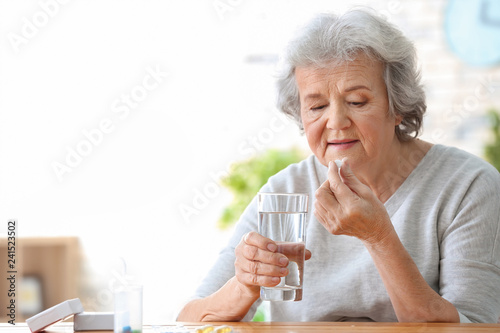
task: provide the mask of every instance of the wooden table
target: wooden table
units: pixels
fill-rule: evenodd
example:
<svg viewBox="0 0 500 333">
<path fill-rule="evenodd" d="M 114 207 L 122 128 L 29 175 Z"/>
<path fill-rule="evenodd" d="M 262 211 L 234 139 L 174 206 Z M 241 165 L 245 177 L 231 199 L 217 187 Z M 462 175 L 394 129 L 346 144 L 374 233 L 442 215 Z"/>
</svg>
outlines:
<svg viewBox="0 0 500 333">
<path fill-rule="evenodd" d="M 355 332 L 364 333 L 411 332 L 409 333 L 426 332 L 436 333 L 440 332 L 457 333 L 463 332 L 474 333 L 500 333 L 500 324 L 455 324 L 433 323 L 366 323 L 342 322 L 344 323 L 318 322 L 280 323 L 244 323 L 238 322 L 236 323 L 211 323 L 215 326 L 228 325 L 233 327 L 234 332 L 243 333 L 268 333 L 272 332 L 281 333 L 321 333 L 319 332 L 351 333 Z M 25 333 L 30 333 L 29 329 L 25 323 L 19 323 L 14 326 L 7 324 L 0 324 L 0 332 Z M 73 333 L 73 328 L 72 323 L 59 323 L 46 330 L 46 333 Z M 196 328 L 208 324 L 206 323 L 181 323 L 192 331 Z M 153 326 L 145 325 L 142 333 L 151 333 L 162 332 L 157 330 Z M 85 331 L 85 333 L 104 333 L 113 331 Z M 178 324 L 174 324 L 168 325 L 159 326 L 164 330 L 168 327 L 174 327 Z"/>
</svg>

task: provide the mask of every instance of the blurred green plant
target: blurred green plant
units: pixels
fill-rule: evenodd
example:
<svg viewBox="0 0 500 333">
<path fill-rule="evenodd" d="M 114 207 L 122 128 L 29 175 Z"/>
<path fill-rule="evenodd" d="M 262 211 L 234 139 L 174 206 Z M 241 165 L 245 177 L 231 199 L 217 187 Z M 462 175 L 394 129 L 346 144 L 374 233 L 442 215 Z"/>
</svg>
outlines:
<svg viewBox="0 0 500 333">
<path fill-rule="evenodd" d="M 284 151 L 280 150 L 270 149 L 247 160 L 235 163 L 230 168 L 229 174 L 221 180 L 222 185 L 229 189 L 233 195 L 233 200 L 228 207 L 225 208 L 218 222 L 219 227 L 223 229 L 227 228 L 237 222 L 240 216 L 262 186 L 267 182 L 269 177 L 275 174 L 289 165 L 300 161 L 305 158 L 305 154 L 296 148 Z"/>
<path fill-rule="evenodd" d="M 262 306 L 259 306 L 257 309 L 255 314 L 252 320 L 254 322 L 262 322 L 266 321 L 266 318 L 265 311 Z"/>
<path fill-rule="evenodd" d="M 500 171 L 500 116 L 498 112 L 494 109 L 490 109 L 488 112 L 488 116 L 490 121 L 490 130 L 493 134 L 493 138 L 492 142 L 487 144 L 485 147 L 485 156 L 486 160 L 492 164 L 496 169 Z"/>
</svg>

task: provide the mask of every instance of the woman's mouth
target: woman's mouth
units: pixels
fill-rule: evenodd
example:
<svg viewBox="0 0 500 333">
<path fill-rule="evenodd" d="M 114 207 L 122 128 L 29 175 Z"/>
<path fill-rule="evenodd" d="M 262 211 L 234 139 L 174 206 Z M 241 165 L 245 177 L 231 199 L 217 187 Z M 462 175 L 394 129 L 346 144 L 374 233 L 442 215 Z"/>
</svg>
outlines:
<svg viewBox="0 0 500 333">
<path fill-rule="evenodd" d="M 348 149 L 352 147 L 357 143 L 360 141 L 358 140 L 331 140 L 333 141 L 328 141 L 328 143 L 327 147 L 336 150 L 344 150 Z"/>
</svg>

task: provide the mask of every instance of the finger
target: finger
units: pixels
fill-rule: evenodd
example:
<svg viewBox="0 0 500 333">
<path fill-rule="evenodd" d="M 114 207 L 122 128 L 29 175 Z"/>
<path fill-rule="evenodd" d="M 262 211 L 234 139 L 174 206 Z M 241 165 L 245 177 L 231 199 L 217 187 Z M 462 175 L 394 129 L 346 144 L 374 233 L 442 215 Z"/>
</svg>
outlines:
<svg viewBox="0 0 500 333">
<path fill-rule="evenodd" d="M 326 184 L 330 182 L 327 179 L 320 188 L 316 191 L 315 195 L 316 199 L 314 205 L 314 214 L 317 219 L 327 230 L 331 230 L 331 226 L 332 222 L 335 222 L 335 215 L 332 213 L 335 212 L 340 215 L 343 209 L 336 197 L 331 190 L 329 185 Z"/>
<path fill-rule="evenodd" d="M 256 232 L 253 231 L 248 233 L 243 237 L 244 242 L 247 244 L 255 246 L 261 249 L 266 250 L 272 252 L 276 252 L 277 248 L 277 247 L 276 243 L 272 240 L 263 236 Z"/>
<path fill-rule="evenodd" d="M 331 189 L 330 186 L 330 182 L 328 179 L 316 190 L 315 195 L 316 202 L 320 201 L 322 204 L 327 205 L 338 204 L 338 201 Z"/>
<path fill-rule="evenodd" d="M 347 160 L 347 158 L 342 165 L 340 172 L 343 181 L 345 185 L 349 187 L 349 188 L 360 197 L 363 192 L 368 187 L 362 183 L 355 175 L 352 170 Z"/>
<path fill-rule="evenodd" d="M 320 215 L 323 220 L 328 223 L 332 221 L 337 221 L 336 215 L 343 215 L 343 208 L 336 198 L 327 200 L 323 200 L 320 198 L 314 203 L 315 211 L 314 210 L 315 216 Z"/>
<path fill-rule="evenodd" d="M 255 275 L 258 275 L 282 277 L 286 276 L 289 272 L 287 267 L 282 267 L 274 265 L 266 264 L 258 261 L 242 260 L 237 259 L 234 265 L 242 269 L 242 271 Z"/>
<path fill-rule="evenodd" d="M 278 247 L 275 242 L 255 232 L 250 232 L 243 237 L 243 240 L 236 249 L 236 257 L 241 256 L 250 261 L 256 261 L 277 266 L 286 267 L 289 261 L 285 255 L 277 252 Z M 269 251 L 270 247 L 273 251 Z M 273 244 L 273 247 L 268 246 Z M 259 246 L 264 247 L 264 249 L 259 247 Z"/>
<path fill-rule="evenodd" d="M 320 196 L 318 196 L 317 199 L 314 204 L 314 214 L 317 218 L 320 217 L 323 219 L 325 214 L 326 210 L 323 205 Z"/>
<path fill-rule="evenodd" d="M 301 242 L 299 243 L 284 243 L 278 244 L 278 251 L 286 256 L 289 260 L 290 261 L 298 262 L 302 262 L 304 260 L 305 256 L 305 243 Z"/>
<path fill-rule="evenodd" d="M 311 251 L 306 249 L 305 256 L 305 260 L 309 260 L 312 256 L 312 252 Z"/>
<path fill-rule="evenodd" d="M 328 229 L 328 224 L 329 224 L 326 218 L 326 211 L 322 205 L 317 201 L 316 200 L 315 206 L 314 215 L 319 222 L 326 228 Z"/>
<path fill-rule="evenodd" d="M 244 244 L 242 250 L 242 254 L 245 259 L 251 261 L 256 261 L 277 266 L 286 267 L 288 264 L 288 258 L 284 255 L 280 253 L 275 253 L 265 250 L 263 250 L 252 245 Z"/>
<path fill-rule="evenodd" d="M 339 169 L 336 163 L 332 161 L 330 161 L 328 165 L 328 169 L 327 176 L 328 179 L 330 184 L 330 188 L 334 193 L 337 192 L 336 189 L 338 185 L 343 184 L 342 180 L 341 180 L 339 172 Z"/>
<path fill-rule="evenodd" d="M 316 218 L 325 228 L 328 232 L 333 233 L 333 232 L 336 228 L 336 224 L 331 215 L 322 204 L 317 201 L 315 204 L 315 209 L 314 214 Z"/>
<path fill-rule="evenodd" d="M 340 177 L 338 168 L 335 162 L 330 161 L 328 171 L 328 178 L 330 185 L 330 189 L 340 204 L 346 204 L 351 200 L 355 199 L 355 195 L 351 189 L 342 181 Z"/>
<path fill-rule="evenodd" d="M 237 277 L 240 282 L 247 285 L 260 286 L 269 287 L 273 287 L 280 283 L 281 279 L 280 277 L 273 276 L 257 275 L 246 272 L 242 270 L 237 269 L 236 274 Z"/>
</svg>

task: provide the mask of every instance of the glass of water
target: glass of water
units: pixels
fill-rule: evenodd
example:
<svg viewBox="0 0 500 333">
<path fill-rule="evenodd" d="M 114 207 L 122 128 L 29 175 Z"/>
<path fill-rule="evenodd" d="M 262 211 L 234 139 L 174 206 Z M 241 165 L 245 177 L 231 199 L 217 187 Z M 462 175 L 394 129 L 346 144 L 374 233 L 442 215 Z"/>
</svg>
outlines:
<svg viewBox="0 0 500 333">
<path fill-rule="evenodd" d="M 300 301 L 302 297 L 303 275 L 305 255 L 305 228 L 308 204 L 308 195 L 303 193 L 266 193 L 260 192 L 258 195 L 258 230 L 261 235 L 275 241 L 278 246 L 277 252 L 281 253 L 288 257 L 289 261 L 288 268 L 289 272 L 287 276 L 281 278 L 280 283 L 274 287 L 261 287 L 260 296 L 262 300 L 275 301 Z"/>
<path fill-rule="evenodd" d="M 117 289 L 114 294 L 114 333 L 142 333 L 142 317 L 143 295 L 143 289 L 142 285 L 131 284 L 133 285 L 125 285 Z"/>
</svg>

